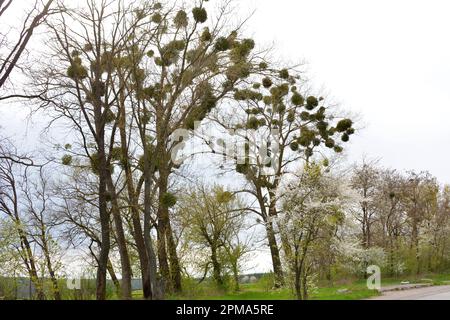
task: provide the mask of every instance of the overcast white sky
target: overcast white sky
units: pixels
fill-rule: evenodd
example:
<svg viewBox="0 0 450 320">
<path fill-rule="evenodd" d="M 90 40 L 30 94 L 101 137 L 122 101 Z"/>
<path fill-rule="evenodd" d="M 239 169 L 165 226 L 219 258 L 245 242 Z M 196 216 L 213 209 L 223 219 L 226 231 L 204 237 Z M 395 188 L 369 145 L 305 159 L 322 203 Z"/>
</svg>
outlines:
<svg viewBox="0 0 450 320">
<path fill-rule="evenodd" d="M 443 182 L 450 183 L 450 172 L 448 165 L 450 158 L 450 17 L 450 2 L 445 0 L 379 0 L 375 1 L 347 0 L 250 0 L 241 2 L 248 8 L 256 8 L 256 12 L 248 27 L 258 41 L 269 44 L 273 41 L 279 53 L 289 60 L 295 62 L 303 59 L 307 61 L 309 74 L 316 86 L 324 86 L 342 106 L 360 113 L 366 127 L 351 144 L 349 151 L 350 160 L 359 160 L 363 154 L 381 158 L 384 165 L 400 169 L 428 170 Z"/>
<path fill-rule="evenodd" d="M 447 167 L 450 157 L 450 52 L 450 2 L 446 0 L 379 0 L 375 1 L 345 0 L 236 0 L 242 18 L 254 9 L 255 13 L 247 25 L 247 31 L 263 46 L 274 44 L 278 55 L 290 62 L 306 61 L 309 76 L 317 87 L 323 87 L 344 108 L 358 112 L 362 117 L 365 128 L 351 143 L 348 152 L 350 160 L 359 160 L 364 155 L 381 158 L 384 165 L 402 170 L 412 169 L 429 171 L 445 183 L 450 183 L 450 171 Z M 21 118 L 14 109 L 7 111 L 3 108 L 0 118 L 0 125 L 12 134 L 26 132 L 17 120 Z"/>
<path fill-rule="evenodd" d="M 450 158 L 450 52 L 450 0 L 379 0 L 375 1 L 343 0 L 238 0 L 239 12 L 243 15 L 257 9 L 247 26 L 248 32 L 262 45 L 274 44 L 278 54 L 289 61 L 296 62 L 304 60 L 308 62 L 308 75 L 317 87 L 323 86 L 341 106 L 359 113 L 364 121 L 365 128 L 352 142 L 347 153 L 352 161 L 360 160 L 363 155 L 380 158 L 383 165 L 401 170 L 428 170 L 444 183 L 450 183 L 450 171 L 447 165 Z M 23 139 L 25 130 L 19 121 L 24 117 L 10 108 L 1 110 L 0 123 L 10 135 L 16 134 Z M 269 258 L 259 257 L 258 271 L 266 271 L 270 264 Z M 35 136 L 25 138 L 32 141 Z"/>
</svg>

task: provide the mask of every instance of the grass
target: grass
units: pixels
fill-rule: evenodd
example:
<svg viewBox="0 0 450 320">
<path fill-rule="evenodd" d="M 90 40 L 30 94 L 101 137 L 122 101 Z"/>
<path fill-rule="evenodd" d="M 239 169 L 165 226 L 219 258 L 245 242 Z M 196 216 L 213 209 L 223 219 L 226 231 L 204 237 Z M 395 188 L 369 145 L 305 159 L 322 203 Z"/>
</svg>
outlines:
<svg viewBox="0 0 450 320">
<path fill-rule="evenodd" d="M 259 282 L 252 284 L 242 284 L 238 292 L 232 291 L 224 292 L 213 288 L 213 286 L 203 284 L 198 286 L 195 290 L 195 292 L 187 290 L 184 294 L 172 296 L 169 297 L 170 300 L 294 300 L 295 296 L 291 289 L 285 288 L 274 290 L 268 290 L 264 283 Z M 311 300 L 354 300 L 363 299 L 378 295 L 378 292 L 366 289 L 365 282 L 355 282 L 350 285 L 323 287 L 319 288 L 316 292 L 311 295 Z M 133 297 L 138 299 L 142 297 L 142 292 L 137 291 L 133 293 Z M 346 293 L 339 293 L 340 289 L 347 289 Z"/>
<path fill-rule="evenodd" d="M 270 280 L 263 277 L 259 282 L 250 284 L 242 284 L 239 292 L 218 290 L 212 284 L 208 283 L 198 284 L 194 282 L 186 282 L 184 286 L 185 290 L 183 294 L 168 297 L 171 300 L 294 300 L 295 297 L 291 289 L 286 288 L 275 290 L 270 289 Z M 323 282 L 315 292 L 311 294 L 310 300 L 356 300 L 365 299 L 380 295 L 377 291 L 367 289 L 366 280 L 359 280 L 343 279 L 331 285 Z M 428 279 L 428 282 L 434 285 L 441 285 L 450 279 L 450 273 L 444 274 L 425 274 L 414 276 L 406 276 L 402 278 L 382 278 L 382 286 L 399 285 L 404 281 L 412 283 L 426 282 L 422 279 Z M 133 297 L 137 299 L 142 298 L 142 291 L 137 291 L 133 293 Z"/>
</svg>

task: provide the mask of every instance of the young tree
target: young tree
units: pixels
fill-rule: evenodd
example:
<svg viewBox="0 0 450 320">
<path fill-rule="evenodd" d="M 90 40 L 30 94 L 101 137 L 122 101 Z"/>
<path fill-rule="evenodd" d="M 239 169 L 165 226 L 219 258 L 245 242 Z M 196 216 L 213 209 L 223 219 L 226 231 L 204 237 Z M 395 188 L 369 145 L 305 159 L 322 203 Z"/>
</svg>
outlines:
<svg viewBox="0 0 450 320">
<path fill-rule="evenodd" d="M 409 229 L 410 241 L 410 256 L 412 259 L 411 271 L 418 274 L 421 272 L 420 263 L 421 254 L 419 245 L 420 243 L 421 230 L 425 221 L 429 221 L 436 211 L 437 207 L 438 192 L 439 188 L 437 184 L 436 179 L 427 172 L 416 173 L 414 172 L 409 172 L 404 185 L 404 195 L 403 195 L 407 220 L 410 230 Z"/>
<path fill-rule="evenodd" d="M 53 234 L 53 230 L 56 225 L 55 217 L 51 202 L 51 192 L 50 179 L 44 171 L 43 167 L 38 172 L 24 176 L 24 181 L 22 186 L 23 198 L 23 209 L 29 220 L 29 236 L 39 248 L 44 260 L 44 264 L 48 272 L 52 285 L 52 293 L 55 300 L 61 300 L 61 296 L 57 276 L 57 272 L 60 267 L 60 262 L 55 258 L 59 250 L 57 241 Z"/>
<path fill-rule="evenodd" d="M 16 161 L 11 161 L 11 154 L 17 154 L 11 145 L 6 145 L 4 140 L 0 147 L 0 213 L 6 216 L 7 218 L 14 227 L 19 243 L 17 250 L 31 280 L 35 286 L 38 298 L 41 300 L 45 299 L 42 280 L 39 276 L 38 261 L 32 246 L 32 241 L 28 232 L 27 219 L 22 212 L 23 208 L 21 187 L 27 173 L 27 168 L 19 163 L 28 158 L 24 156 L 15 156 Z"/>
<path fill-rule="evenodd" d="M 316 264 L 315 258 L 321 251 L 330 249 L 322 246 L 327 242 L 326 240 L 335 237 L 338 227 L 343 223 L 345 207 L 349 201 L 350 196 L 345 187 L 345 183 L 342 177 L 334 177 L 330 174 L 325 173 L 322 165 L 313 164 L 306 164 L 298 177 L 281 190 L 284 195 L 282 204 L 283 210 L 277 217 L 279 227 L 289 248 L 289 253 L 286 257 L 289 268 L 293 276 L 293 285 L 297 299 L 302 300 L 308 299 L 309 282 L 313 274 L 322 267 Z"/>
<path fill-rule="evenodd" d="M 403 260 L 401 254 L 401 242 L 406 218 L 404 214 L 403 193 L 402 189 L 404 184 L 404 177 L 394 170 L 379 170 L 379 178 L 375 197 L 373 201 L 376 211 L 375 233 L 377 225 L 379 223 L 378 233 L 382 235 L 378 241 L 378 245 L 384 248 L 388 254 L 388 271 L 390 275 L 398 275 L 401 270 Z"/>
<path fill-rule="evenodd" d="M 354 168 L 352 179 L 352 187 L 359 192 L 361 200 L 359 204 L 359 208 L 356 211 L 355 218 L 360 223 L 361 229 L 361 242 L 363 247 L 367 249 L 372 246 L 372 225 L 374 224 L 376 216 L 376 206 L 377 202 L 376 195 L 379 185 L 379 172 L 375 165 L 375 162 L 368 162 L 364 161 L 361 165 Z"/>
<path fill-rule="evenodd" d="M 244 224 L 245 218 L 245 211 L 239 198 L 217 186 L 211 189 L 205 186 L 198 186 L 196 190 L 181 198 L 180 207 L 178 213 L 181 217 L 185 235 L 187 242 L 193 244 L 192 248 L 198 252 L 208 249 L 209 258 L 204 269 L 205 276 L 212 265 L 212 276 L 218 287 L 222 288 L 225 284 L 224 275 L 229 263 L 230 264 L 235 280 L 238 284 L 239 261 L 248 250 L 247 246 L 243 245 L 240 239 Z"/>
</svg>

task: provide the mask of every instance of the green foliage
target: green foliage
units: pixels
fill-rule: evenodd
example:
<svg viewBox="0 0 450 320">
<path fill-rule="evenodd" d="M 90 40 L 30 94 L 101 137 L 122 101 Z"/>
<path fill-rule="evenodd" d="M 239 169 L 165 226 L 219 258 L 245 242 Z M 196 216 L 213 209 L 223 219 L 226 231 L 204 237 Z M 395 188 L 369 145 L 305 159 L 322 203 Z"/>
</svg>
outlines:
<svg viewBox="0 0 450 320">
<path fill-rule="evenodd" d="M 77 55 L 73 60 L 69 68 L 68 67 L 67 73 L 68 77 L 74 80 L 80 80 L 84 79 L 88 77 L 88 72 L 86 68 L 82 65 L 82 60 Z"/>
<path fill-rule="evenodd" d="M 343 148 L 340 146 L 335 146 L 334 148 L 334 152 L 338 153 L 342 153 L 343 152 Z"/>
<path fill-rule="evenodd" d="M 66 166 L 72 165 L 71 164 L 73 160 L 72 156 L 70 155 L 64 155 L 62 158 L 62 164 Z"/>
<path fill-rule="evenodd" d="M 215 50 L 220 51 L 218 52 L 223 52 L 229 50 L 231 47 L 230 41 L 226 38 L 225 37 L 222 37 L 218 38 L 215 44 Z"/>
<path fill-rule="evenodd" d="M 349 135 L 346 133 L 344 133 L 341 138 L 342 141 L 344 142 L 348 142 L 350 139 Z"/>
<path fill-rule="evenodd" d="M 174 19 L 174 23 L 177 28 L 186 28 L 188 25 L 188 18 L 187 13 L 183 10 L 179 10 Z"/>
<path fill-rule="evenodd" d="M 263 62 L 259 63 L 259 68 L 262 70 L 266 70 L 268 68 L 268 64 L 266 62 Z"/>
<path fill-rule="evenodd" d="M 325 143 L 325 146 L 328 148 L 334 148 L 336 146 L 335 142 L 332 138 L 328 138 Z"/>
<path fill-rule="evenodd" d="M 299 143 L 295 141 L 293 141 L 292 143 L 291 141 L 290 147 L 292 151 L 298 151 L 299 149 Z"/>
<path fill-rule="evenodd" d="M 195 126 L 195 122 L 200 122 L 205 119 L 208 114 L 216 107 L 217 103 L 217 99 L 213 92 L 210 84 L 206 82 L 198 86 L 197 90 L 197 94 L 199 98 L 200 104 L 194 107 L 187 117 L 185 121 L 185 126 L 187 129 L 194 130 Z"/>
<path fill-rule="evenodd" d="M 255 130 L 259 128 L 260 124 L 260 123 L 259 119 L 254 116 L 253 116 L 248 119 L 246 127 L 247 127 L 247 129 Z"/>
<path fill-rule="evenodd" d="M 290 75 L 289 76 L 289 71 L 286 69 L 282 69 L 279 73 L 280 78 L 285 79 L 285 80 L 289 79 Z"/>
<path fill-rule="evenodd" d="M 300 118 L 302 121 L 306 121 L 310 120 L 310 113 L 305 111 L 300 114 Z"/>
<path fill-rule="evenodd" d="M 237 80 L 246 78 L 250 75 L 251 71 L 251 66 L 249 63 L 245 62 L 241 62 L 233 65 L 227 70 L 226 75 L 229 80 L 233 82 L 237 81 Z"/>
<path fill-rule="evenodd" d="M 306 109 L 308 110 L 312 110 L 318 106 L 319 104 L 319 102 L 317 98 L 313 96 L 311 96 L 307 98 L 306 105 Z"/>
<path fill-rule="evenodd" d="M 262 83 L 264 87 L 268 89 L 268 88 L 272 87 L 273 83 L 271 79 L 268 77 L 267 77 L 263 79 Z"/>
<path fill-rule="evenodd" d="M 92 50 L 94 49 L 92 44 L 91 43 L 87 43 L 86 45 L 85 43 L 84 50 L 86 52 L 94 51 Z"/>
<path fill-rule="evenodd" d="M 159 13 L 155 13 L 152 17 L 151 21 L 157 24 L 160 24 L 162 21 L 162 15 Z"/>
<path fill-rule="evenodd" d="M 351 129 L 351 128 L 353 124 L 352 120 L 348 119 L 344 119 L 344 120 L 339 121 L 336 127 L 337 131 L 340 132 L 344 132 Z"/>
<path fill-rule="evenodd" d="M 202 33 L 201 37 L 201 41 L 204 42 L 210 42 L 212 40 L 212 36 L 210 32 L 209 28 L 205 28 Z"/>
<path fill-rule="evenodd" d="M 216 199 L 219 204 L 225 204 L 231 202 L 233 198 L 233 194 L 231 192 L 219 190 L 216 193 Z"/>
<path fill-rule="evenodd" d="M 159 65 L 164 66 L 169 66 L 175 63 L 176 63 L 179 58 L 180 51 L 184 50 L 186 45 L 185 41 L 183 40 L 173 40 L 161 49 L 161 57 L 157 60 L 154 61 Z"/>
<path fill-rule="evenodd" d="M 296 106 L 302 106 L 304 103 L 304 98 L 301 94 L 297 93 L 294 93 L 291 99 L 292 104 Z"/>
<path fill-rule="evenodd" d="M 295 116 L 295 111 L 291 110 L 291 112 L 290 110 L 287 116 L 287 119 L 286 119 L 289 123 L 293 123 L 295 120 L 296 114 Z"/>
<path fill-rule="evenodd" d="M 175 206 L 177 202 L 177 198 L 174 194 L 170 193 L 166 193 L 162 195 L 161 202 L 162 205 L 167 208 L 170 208 Z"/>
<path fill-rule="evenodd" d="M 230 53 L 230 57 L 232 61 L 236 64 L 246 60 L 251 52 L 255 47 L 255 43 L 253 39 L 245 39 L 241 42 L 234 41 L 236 42 L 233 43 L 232 49 Z"/>
<path fill-rule="evenodd" d="M 237 90 L 234 95 L 234 98 L 239 101 L 251 100 L 256 101 L 261 101 L 263 98 L 262 94 L 260 92 L 248 89 L 245 89 L 241 90 Z"/>
<path fill-rule="evenodd" d="M 92 95 L 95 97 L 102 97 L 106 95 L 106 86 L 104 82 L 100 81 L 96 82 L 95 81 L 92 85 Z"/>
<path fill-rule="evenodd" d="M 90 162 L 91 170 L 94 174 L 98 175 L 99 173 L 100 165 L 100 161 L 99 154 L 97 153 L 92 153 L 90 157 Z"/>
<path fill-rule="evenodd" d="M 237 164 L 236 167 L 236 172 L 240 173 L 241 174 L 247 174 L 249 171 L 249 165 L 247 164 Z"/>
</svg>

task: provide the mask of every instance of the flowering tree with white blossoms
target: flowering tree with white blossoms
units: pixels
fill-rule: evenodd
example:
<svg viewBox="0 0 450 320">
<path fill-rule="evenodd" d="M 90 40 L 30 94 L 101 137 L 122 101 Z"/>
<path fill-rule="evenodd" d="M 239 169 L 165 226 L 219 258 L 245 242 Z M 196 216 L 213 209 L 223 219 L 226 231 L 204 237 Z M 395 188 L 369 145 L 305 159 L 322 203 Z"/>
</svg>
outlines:
<svg viewBox="0 0 450 320">
<path fill-rule="evenodd" d="M 282 212 L 277 219 L 280 232 L 288 241 L 291 254 L 285 257 L 291 276 L 291 282 L 298 300 L 307 300 L 311 287 L 311 280 L 318 269 L 319 265 L 317 258 L 322 251 L 331 252 L 324 247 L 329 245 L 336 236 L 339 227 L 345 222 L 345 206 L 351 203 L 352 194 L 350 189 L 346 188 L 345 179 L 333 175 L 320 164 L 310 163 L 305 165 L 298 175 L 278 191 L 283 195 Z"/>
</svg>

